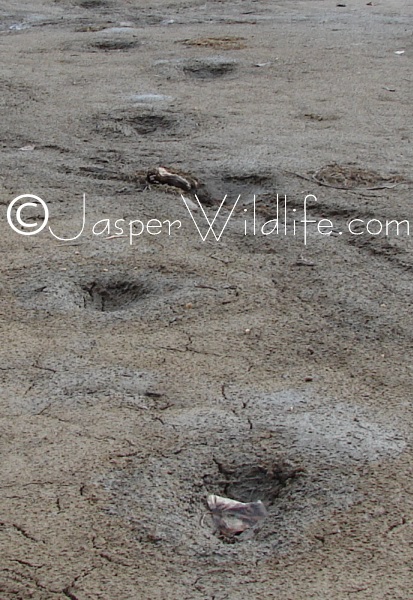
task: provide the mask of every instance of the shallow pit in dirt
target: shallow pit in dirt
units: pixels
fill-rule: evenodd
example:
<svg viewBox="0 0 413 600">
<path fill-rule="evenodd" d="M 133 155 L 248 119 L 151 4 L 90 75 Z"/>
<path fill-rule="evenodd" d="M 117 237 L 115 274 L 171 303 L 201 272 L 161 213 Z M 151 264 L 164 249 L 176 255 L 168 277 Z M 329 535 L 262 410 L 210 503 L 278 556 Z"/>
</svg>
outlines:
<svg viewBox="0 0 413 600">
<path fill-rule="evenodd" d="M 181 113 L 177 114 L 169 111 L 156 110 L 138 106 L 129 109 L 117 111 L 107 115 L 99 115 L 94 118 L 94 131 L 104 135 L 111 134 L 117 137 L 150 136 L 154 135 L 159 136 L 166 135 L 171 136 L 188 135 L 197 125 L 196 119 L 189 114 L 185 114 Z"/>
<path fill-rule="evenodd" d="M 361 498 L 360 484 L 369 463 L 379 458 L 390 460 L 405 448 L 404 438 L 398 429 L 378 422 L 375 415 L 368 415 L 352 404 L 335 405 L 295 390 L 262 395 L 245 390 L 233 401 L 208 408 L 198 407 L 162 411 L 163 439 L 169 451 L 163 448 L 162 454 L 150 451 L 146 457 L 132 460 L 127 467 L 113 472 L 100 481 L 109 493 L 111 499 L 106 507 L 109 514 L 120 516 L 132 524 L 137 541 L 150 544 L 155 543 L 166 552 L 171 550 L 185 556 L 212 557 L 217 560 L 262 558 L 292 549 L 292 545 L 308 549 L 313 541 L 306 536 L 306 527 L 338 510 L 345 510 Z M 244 502 L 263 501 L 268 514 L 257 526 L 242 533 L 225 539 L 217 532 L 205 503 L 209 493 Z"/>
<path fill-rule="evenodd" d="M 240 66 L 240 62 L 228 56 L 216 55 L 213 55 L 200 58 L 183 58 L 161 59 L 157 60 L 154 64 L 155 71 L 161 76 L 170 80 L 180 80 L 184 81 L 190 78 L 194 80 L 210 82 L 212 80 L 221 79 L 238 76 Z"/>
<path fill-rule="evenodd" d="M 89 9 L 103 8 L 107 8 L 110 4 L 107 0 L 81 0 L 76 4 L 82 8 Z"/>
<path fill-rule="evenodd" d="M 151 288 L 149 284 L 143 281 L 129 281 L 112 279 L 106 281 L 101 279 L 82 286 L 84 293 L 84 307 L 86 308 L 104 312 L 110 312 L 127 309 L 140 300 L 150 294 Z"/>
<path fill-rule="evenodd" d="M 358 188 L 393 187 L 404 180 L 401 176 L 395 175 L 384 176 L 374 171 L 360 167 L 356 165 L 342 165 L 334 163 L 324 166 L 312 174 L 312 180 L 328 186 L 351 190 L 352 189 Z"/>
<path fill-rule="evenodd" d="M 89 269 L 87 273 L 51 272 L 40 268 L 38 273 L 33 273 L 30 278 L 15 285 L 15 294 L 19 302 L 29 310 L 44 311 L 46 315 L 67 313 L 74 316 L 81 312 L 92 319 L 117 320 L 127 320 L 131 318 L 142 318 L 150 321 L 160 319 L 170 323 L 179 313 L 183 313 L 185 305 L 189 302 L 195 302 L 202 298 L 209 302 L 214 302 L 214 297 L 208 294 L 208 289 L 199 286 L 192 276 L 161 274 L 157 271 L 127 272 L 120 268 L 104 274 Z M 229 293 L 225 288 L 217 298 L 218 302 Z"/>
<path fill-rule="evenodd" d="M 139 42 L 134 40 L 116 39 L 103 39 L 91 43 L 89 47 L 92 49 L 95 49 L 107 52 L 110 51 L 127 51 L 136 48 L 141 44 Z"/>
<path fill-rule="evenodd" d="M 124 52 L 135 49 L 141 46 L 141 42 L 137 37 L 136 29 L 125 28 L 125 30 L 106 33 L 105 30 L 98 32 L 87 32 L 91 35 L 82 35 L 71 41 L 65 42 L 61 45 L 61 49 L 65 52 L 76 53 L 80 52 L 84 53 L 97 52 L 115 52 L 119 51 Z"/>
<path fill-rule="evenodd" d="M 295 467 L 286 461 L 264 461 L 257 463 L 252 463 L 245 457 L 246 462 L 222 463 L 215 459 L 218 469 L 218 474 L 213 477 L 208 476 L 204 479 L 205 487 L 218 490 L 218 494 L 245 503 L 263 501 L 268 506 L 273 504 L 287 484 L 291 484 L 293 479 L 305 473 L 305 469 L 301 467 Z"/>
<path fill-rule="evenodd" d="M 186 62 L 182 67 L 185 74 L 196 79 L 214 79 L 229 75 L 235 72 L 237 68 L 237 64 L 236 61 L 217 58 L 211 58 L 209 59 L 193 59 Z"/>
<path fill-rule="evenodd" d="M 175 286 L 170 282 L 156 276 L 151 277 L 147 274 L 136 276 L 117 274 L 92 277 L 73 277 L 69 275 L 57 274 L 53 277 L 48 274 L 39 274 L 37 285 L 33 282 L 28 282 L 21 287 L 18 294 L 25 305 L 31 308 L 42 308 L 52 312 L 68 311 L 82 309 L 88 312 L 107 313 L 131 311 L 150 296 L 154 303 L 157 298 L 162 301 L 162 294 L 168 290 L 172 292 Z"/>
</svg>

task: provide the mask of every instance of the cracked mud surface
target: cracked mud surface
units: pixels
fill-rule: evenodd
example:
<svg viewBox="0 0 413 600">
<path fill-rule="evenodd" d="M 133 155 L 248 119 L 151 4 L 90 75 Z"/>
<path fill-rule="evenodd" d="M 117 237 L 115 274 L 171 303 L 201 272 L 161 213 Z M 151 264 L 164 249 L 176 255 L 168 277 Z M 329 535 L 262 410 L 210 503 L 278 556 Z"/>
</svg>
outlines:
<svg viewBox="0 0 413 600">
<path fill-rule="evenodd" d="M 411 8 L 402 0 L 372 4 L 312 2 L 196 1 L 33 0 L 27 3 L 3 2 L 0 8 L 0 104 L 4 117 L 0 123 L 1 308 L 0 417 L 0 600 L 271 599 L 409 599 L 413 566 L 412 345 L 412 246 L 409 236 L 351 235 L 345 230 L 350 219 L 412 219 Z M 202 182 L 210 216 L 225 195 L 240 200 L 220 241 L 201 239 L 176 188 L 145 184 L 142 174 L 161 165 Z M 254 529 L 228 540 L 217 535 L 205 502 L 210 492 L 245 502 L 263 500 L 269 515 Z M 40 196 L 49 204 L 51 229 L 57 237 L 73 238 L 82 226 L 82 194 L 87 198 L 85 231 L 78 239 L 66 243 L 45 230 L 34 237 L 18 235 L 6 223 L 8 202 L 24 192 Z M 333 236 L 319 236 L 311 225 L 304 246 L 302 223 L 285 235 L 252 235 L 253 194 L 258 225 L 277 217 L 276 195 L 287 195 L 289 219 L 302 218 L 304 195 L 315 194 L 318 200 L 309 203 L 309 219 L 332 219 Z M 116 237 L 115 219 L 182 223 L 155 235 Z M 40 220 L 39 207 L 28 218 Z"/>
</svg>

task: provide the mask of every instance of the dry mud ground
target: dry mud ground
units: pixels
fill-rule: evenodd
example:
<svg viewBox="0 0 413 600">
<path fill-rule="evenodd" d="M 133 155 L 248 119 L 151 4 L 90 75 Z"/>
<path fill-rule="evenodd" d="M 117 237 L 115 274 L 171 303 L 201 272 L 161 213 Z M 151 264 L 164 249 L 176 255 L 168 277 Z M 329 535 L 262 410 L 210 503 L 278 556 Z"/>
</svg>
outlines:
<svg viewBox="0 0 413 600">
<path fill-rule="evenodd" d="M 412 219 L 412 5 L 409 1 L 346 2 L 310 1 L 254 2 L 51 0 L 0 3 L 1 95 L 1 360 L 0 599 L 278 599 L 411 598 L 413 570 L 412 391 L 412 244 L 408 235 L 367 233 L 366 221 L 374 233 L 387 220 Z M 242 195 L 220 240 L 202 239 L 176 188 L 144 184 L 142 173 L 162 165 L 202 181 L 206 213 L 211 219 L 225 193 L 230 202 L 217 217 L 216 225 L 222 227 L 237 196 Z M 219 537 L 205 508 L 209 492 L 243 500 L 264 500 L 269 516 L 257 529 L 229 539 Z M 17 195 L 30 193 L 43 198 L 50 211 L 49 225 L 30 237 L 13 231 L 6 220 L 6 208 Z M 146 231 L 132 237 L 113 237 L 115 219 L 138 220 L 181 221 L 181 228 Z M 280 234 L 261 235 L 262 222 L 276 218 L 276 193 L 287 196 L 287 236 L 279 216 Z M 303 210 L 308 193 L 308 219 L 333 221 L 332 236 L 320 235 L 314 222 L 307 225 L 307 245 L 303 239 Z M 20 213 L 26 223 L 43 222 L 42 208 L 37 204 Z M 82 227 L 82 194 L 87 202 L 84 232 L 73 241 Z M 198 207 L 195 217 L 205 234 L 205 222 Z M 253 194 L 256 198 L 256 236 L 253 232 Z M 109 219 L 110 228 L 94 227 L 101 219 Z M 347 223 L 359 220 L 351 235 Z"/>
</svg>

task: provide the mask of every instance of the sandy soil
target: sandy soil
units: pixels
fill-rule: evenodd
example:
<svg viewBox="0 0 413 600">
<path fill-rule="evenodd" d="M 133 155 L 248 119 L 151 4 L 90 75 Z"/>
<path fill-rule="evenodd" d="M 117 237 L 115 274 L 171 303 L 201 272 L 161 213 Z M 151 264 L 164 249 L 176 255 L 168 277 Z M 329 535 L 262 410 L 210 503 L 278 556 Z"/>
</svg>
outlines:
<svg viewBox="0 0 413 600">
<path fill-rule="evenodd" d="M 0 2 L 1 281 L 0 514 L 0 599 L 112 600 L 157 599 L 410 599 L 413 566 L 412 341 L 412 244 L 405 230 L 384 232 L 386 220 L 412 220 L 412 4 L 406 0 L 348 1 L 162 1 L 69 0 L 16 2 Z M 210 492 L 243 501 L 263 500 L 269 516 L 255 528 L 228 539 L 215 532 L 205 501 Z M 215 221 L 217 231 L 224 226 L 237 198 L 241 195 L 218 242 L 211 233 L 202 241 L 208 227 L 199 207 L 190 215 L 176 187 L 146 182 L 145 174 L 161 165 L 192 180 L 189 201 L 197 189 L 211 220 L 225 194 L 228 200 Z M 35 236 L 19 235 L 7 222 L 6 208 L 20 194 L 35 194 L 45 201 L 50 212 L 48 225 Z M 20 213 L 27 226 L 42 222 L 44 211 L 37 202 Z M 279 232 L 272 234 L 279 193 Z M 320 219 L 330 219 L 324 234 L 317 232 Z M 82 196 L 86 196 L 86 217 L 82 235 Z M 304 200 L 307 194 L 307 219 L 318 222 L 304 224 Z M 287 223 L 283 224 L 284 194 L 287 198 Z M 18 203 L 9 214 L 16 225 Z"/>
</svg>

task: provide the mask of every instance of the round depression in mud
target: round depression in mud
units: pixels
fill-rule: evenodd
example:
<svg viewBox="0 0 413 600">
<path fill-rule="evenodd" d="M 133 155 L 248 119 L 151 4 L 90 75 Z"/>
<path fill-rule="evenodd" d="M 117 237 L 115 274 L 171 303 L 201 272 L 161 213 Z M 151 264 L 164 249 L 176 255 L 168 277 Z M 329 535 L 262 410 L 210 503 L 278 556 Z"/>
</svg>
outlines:
<svg viewBox="0 0 413 600">
<path fill-rule="evenodd" d="M 220 561 L 246 558 L 252 553 L 259 559 L 288 550 L 298 543 L 301 549 L 309 548 L 314 541 L 307 534 L 308 527 L 339 510 L 345 510 L 361 498 L 360 483 L 366 464 L 379 458 L 395 456 L 402 451 L 404 444 L 397 431 L 375 421 L 374 417 L 352 405 L 335 404 L 326 411 L 317 398 L 295 390 L 262 395 L 240 389 L 233 402 L 228 398 L 225 405 L 164 410 L 152 426 L 166 447 L 158 452 L 151 447 L 137 459 L 132 459 L 126 468 L 113 472 L 101 482 L 110 495 L 108 511 L 129 521 L 140 544 L 155 544 L 191 556 L 215 556 Z"/>
<path fill-rule="evenodd" d="M 87 284 L 83 284 L 82 288 L 84 295 L 84 304 L 85 308 L 103 312 L 112 312 L 127 309 L 149 294 L 150 290 L 147 284 L 139 281 L 112 280 L 97 280 Z"/>
<path fill-rule="evenodd" d="M 292 480 L 305 473 L 305 468 L 295 466 L 284 460 L 257 463 L 245 462 L 220 462 L 214 459 L 218 469 L 218 474 L 214 476 L 208 475 L 204 478 L 205 485 L 210 489 L 218 490 L 221 495 L 231 498 L 237 501 L 246 503 L 262 501 L 269 505 L 273 505 L 283 489 L 292 482 Z"/>
</svg>

